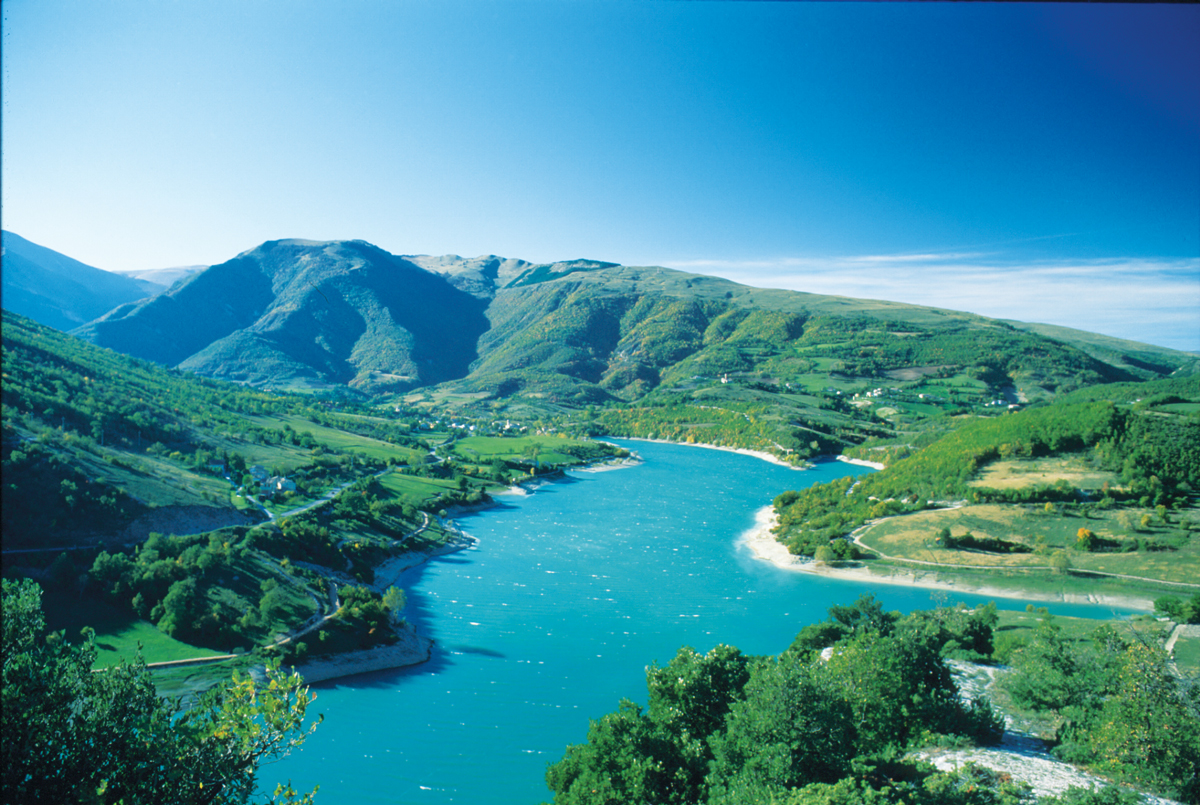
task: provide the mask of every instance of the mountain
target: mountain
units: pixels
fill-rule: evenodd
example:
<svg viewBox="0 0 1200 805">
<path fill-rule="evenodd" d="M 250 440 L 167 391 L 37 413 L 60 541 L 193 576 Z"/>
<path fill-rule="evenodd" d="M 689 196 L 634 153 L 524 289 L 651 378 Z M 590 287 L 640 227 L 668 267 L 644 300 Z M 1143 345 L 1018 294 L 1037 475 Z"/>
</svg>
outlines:
<svg viewBox="0 0 1200 805">
<path fill-rule="evenodd" d="M 748 287 L 726 280 L 657 267 L 631 267 L 586 259 L 540 265 L 501 257 L 397 256 L 362 241 L 272 241 L 185 279 L 160 296 L 129 303 L 74 331 L 94 343 L 203 375 L 279 389 L 398 393 L 438 385 L 446 392 L 479 399 L 537 399 L 569 405 L 641 398 L 654 390 L 691 391 L 723 380 L 821 392 L 826 389 L 943 382 L 946 400 L 958 392 L 1025 402 L 1094 383 L 1148 380 L 1197 369 L 1198 356 L 1061 328 L 1000 321 L 972 314 L 887 302 Z"/>
<path fill-rule="evenodd" d="M 166 290 L 179 280 L 204 270 L 209 267 L 205 265 L 191 265 L 156 269 L 138 270 L 121 270 L 114 272 L 133 279 L 145 281 L 158 287 L 155 293 Z"/>
<path fill-rule="evenodd" d="M 3 307 L 60 330 L 68 330 L 92 320 L 119 305 L 149 296 L 162 290 L 158 284 L 140 279 L 98 269 L 31 242 L 5 230 L 2 234 L 2 291 Z"/>
<path fill-rule="evenodd" d="M 127 304 L 74 332 L 102 346 L 213 377 L 263 386 L 298 389 L 325 389 L 342 386 L 368 390 L 382 387 L 409 388 L 464 376 L 476 357 L 475 344 L 487 328 L 486 299 L 458 287 L 446 277 L 361 241 L 323 243 L 284 239 L 268 243 L 185 279 L 160 296 Z M 469 269 L 458 273 L 457 283 L 469 288 L 476 280 Z"/>
</svg>

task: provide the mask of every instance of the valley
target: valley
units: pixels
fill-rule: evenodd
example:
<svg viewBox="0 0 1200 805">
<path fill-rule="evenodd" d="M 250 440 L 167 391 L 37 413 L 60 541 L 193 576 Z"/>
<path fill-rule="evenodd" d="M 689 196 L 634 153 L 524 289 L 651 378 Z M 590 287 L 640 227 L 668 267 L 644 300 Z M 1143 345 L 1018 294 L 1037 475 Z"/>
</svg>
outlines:
<svg viewBox="0 0 1200 805">
<path fill-rule="evenodd" d="M 360 241 L 273 241 L 115 308 L 67 333 L 5 309 L 3 323 L 3 543 L 5 578 L 37 580 L 48 627 L 73 644 L 94 646 L 94 667 L 115 669 L 139 656 L 149 665 L 159 693 L 193 702 L 236 672 L 257 674 L 277 661 L 314 681 L 437 660 L 439 625 L 410 597 L 428 559 L 477 548 L 468 519 L 509 489 L 571 479 L 566 470 L 635 463 L 637 449 L 610 440 L 640 439 L 753 451 L 797 469 L 795 487 L 753 489 L 765 514 L 760 530 L 783 565 L 877 589 L 895 585 L 1058 602 L 1113 602 L 1167 619 L 1149 643 L 1174 636 L 1172 673 L 1195 677 L 1197 638 L 1172 627 L 1200 618 L 1200 357 L 1089 334 L 915 306 L 761 289 L 666 269 L 584 261 L 536 265 L 513 259 L 397 256 Z M 831 464 L 838 456 L 876 469 Z"/>
</svg>

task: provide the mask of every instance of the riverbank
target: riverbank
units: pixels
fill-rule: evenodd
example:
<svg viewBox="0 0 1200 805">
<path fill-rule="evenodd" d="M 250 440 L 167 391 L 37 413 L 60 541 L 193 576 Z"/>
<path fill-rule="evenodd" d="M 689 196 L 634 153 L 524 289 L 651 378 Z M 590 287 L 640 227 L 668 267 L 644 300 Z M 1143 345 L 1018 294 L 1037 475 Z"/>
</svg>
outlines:
<svg viewBox="0 0 1200 805">
<path fill-rule="evenodd" d="M 424 551 L 412 550 L 390 557 L 375 567 L 373 580 L 370 586 L 374 591 L 383 594 L 389 586 L 393 585 L 404 572 L 437 557 L 463 550 L 473 546 L 477 540 L 459 531 L 452 539 L 441 545 Z"/>
<path fill-rule="evenodd" d="M 878 462 L 874 462 L 862 459 L 853 458 L 843 455 L 837 455 L 836 460 L 844 463 L 848 463 L 854 465 L 868 467 L 877 470 L 883 470 L 887 466 Z"/>
<path fill-rule="evenodd" d="M 851 567 L 831 565 L 791 554 L 786 546 L 776 540 L 773 530 L 778 522 L 773 506 L 765 506 L 756 512 L 754 526 L 742 534 L 739 540 L 755 557 L 788 572 L 805 573 L 839 579 L 869 583 L 943 590 L 997 597 L 1079 604 L 1095 604 L 1153 611 L 1153 600 L 1147 597 L 1100 594 L 1077 595 L 1043 593 L 961 578 L 947 579 L 945 571 L 898 570 L 889 574 L 878 573 L 864 566 Z"/>
<path fill-rule="evenodd" d="M 433 640 L 417 634 L 410 624 L 402 623 L 394 628 L 398 638 L 396 643 L 364 650 L 316 657 L 294 668 L 303 677 L 305 684 L 313 684 L 374 671 L 387 670 L 418 664 L 429 660 L 432 652 Z"/>
<path fill-rule="evenodd" d="M 294 667 L 307 684 L 327 681 L 369 672 L 399 668 L 426 662 L 431 656 L 433 640 L 417 634 L 411 625 L 405 622 L 393 627 L 398 639 L 394 644 L 363 650 L 320 656 Z M 389 558 L 375 567 L 371 588 L 382 595 L 404 572 L 434 558 L 469 548 L 475 544 L 474 538 L 459 532 L 449 542 L 423 551 L 411 550 Z"/>
<path fill-rule="evenodd" d="M 717 450 L 750 456 L 795 470 L 809 469 L 807 465 L 797 465 L 791 464 L 770 453 L 743 448 L 737 448 L 710 444 L 679 442 L 667 440 L 638 437 L 619 437 L 629 441 L 639 441 L 652 443 L 701 448 Z"/>
</svg>

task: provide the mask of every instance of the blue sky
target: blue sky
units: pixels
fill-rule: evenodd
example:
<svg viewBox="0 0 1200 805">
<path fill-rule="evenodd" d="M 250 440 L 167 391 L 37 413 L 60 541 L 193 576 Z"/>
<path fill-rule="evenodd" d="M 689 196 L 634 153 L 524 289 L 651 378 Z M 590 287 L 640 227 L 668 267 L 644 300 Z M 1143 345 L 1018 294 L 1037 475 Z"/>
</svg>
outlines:
<svg viewBox="0 0 1200 805">
<path fill-rule="evenodd" d="M 1052 322 L 1200 352 L 1200 48 L 1200 7 L 1099 4 L 675 2 L 313 1 L 247 2 L 6 0 L 3 6 L 3 226 L 24 237 L 104 269 L 137 269 L 220 262 L 265 240 L 285 237 L 365 239 L 396 253 L 494 254 L 543 261 L 582 257 L 678 267 L 760 285 L 939 305 L 1010 318 Z"/>
</svg>

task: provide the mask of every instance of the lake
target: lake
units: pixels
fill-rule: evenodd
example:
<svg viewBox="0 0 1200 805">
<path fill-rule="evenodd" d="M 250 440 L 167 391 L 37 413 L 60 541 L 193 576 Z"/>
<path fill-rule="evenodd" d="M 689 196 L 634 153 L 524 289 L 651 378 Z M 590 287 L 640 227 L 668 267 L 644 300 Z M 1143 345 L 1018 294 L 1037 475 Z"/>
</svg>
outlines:
<svg viewBox="0 0 1200 805">
<path fill-rule="evenodd" d="M 646 442 L 615 440 L 642 455 L 643 465 L 610 471 L 576 472 L 525 495 L 503 495 L 496 506 L 458 519 L 463 529 L 478 539 L 476 546 L 409 571 L 399 582 L 408 592 L 407 616 L 420 632 L 437 640 L 432 660 L 422 665 L 316 685 L 316 709 L 326 719 L 302 749 L 259 773 L 265 788 L 289 777 L 299 790 L 321 784 L 317 802 L 327 805 L 371 803 L 527 803 L 549 801 L 544 768 L 562 757 L 566 744 L 584 742 L 589 721 L 615 709 L 623 696 L 645 705 L 645 666 L 655 661 L 665 665 L 684 644 L 704 652 L 720 642 L 736 645 L 745 653 L 774 654 L 784 650 L 801 627 L 826 618 L 829 605 L 853 602 L 863 592 L 873 592 L 887 608 L 905 611 L 933 606 L 929 590 L 833 580 L 782 571 L 751 557 L 738 538 L 753 525 L 755 512 L 782 491 L 871 470 L 834 461 L 803 472 L 731 452 Z M 1111 617 L 1111 608 L 1061 604 L 1049 608 L 1058 614 Z M 995 599 L 1001 608 L 1024 609 L 1026 602 L 958 595 L 953 598 L 971 604 Z"/>
</svg>

